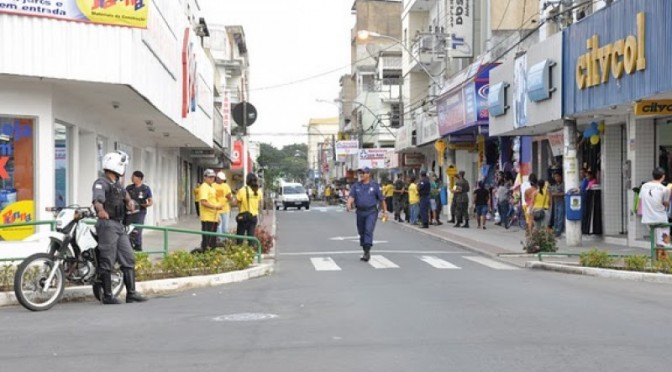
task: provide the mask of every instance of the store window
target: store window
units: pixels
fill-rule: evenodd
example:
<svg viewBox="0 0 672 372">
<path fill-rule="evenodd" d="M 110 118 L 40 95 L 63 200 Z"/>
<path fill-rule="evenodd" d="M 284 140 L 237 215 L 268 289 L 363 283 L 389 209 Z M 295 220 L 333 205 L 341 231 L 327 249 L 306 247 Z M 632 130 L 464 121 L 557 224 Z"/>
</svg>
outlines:
<svg viewBox="0 0 672 372">
<path fill-rule="evenodd" d="M 33 137 L 34 123 L 33 119 L 0 117 L 0 215 L 3 224 L 9 224 L 34 221 L 34 199 L 34 160 Z M 8 229 L 0 229 L 0 237 L 5 240 L 20 240 L 33 233 L 34 227 L 20 227 Z"/>
<path fill-rule="evenodd" d="M 669 182 L 672 178 L 672 118 L 665 118 L 663 119 L 656 120 L 656 141 L 658 146 L 657 161 L 657 165 L 666 171 L 666 180 Z"/>
<path fill-rule="evenodd" d="M 70 172 L 69 161 L 68 131 L 68 127 L 57 122 L 54 127 L 55 149 L 55 206 L 62 207 L 68 205 L 69 183 L 68 181 Z"/>
</svg>

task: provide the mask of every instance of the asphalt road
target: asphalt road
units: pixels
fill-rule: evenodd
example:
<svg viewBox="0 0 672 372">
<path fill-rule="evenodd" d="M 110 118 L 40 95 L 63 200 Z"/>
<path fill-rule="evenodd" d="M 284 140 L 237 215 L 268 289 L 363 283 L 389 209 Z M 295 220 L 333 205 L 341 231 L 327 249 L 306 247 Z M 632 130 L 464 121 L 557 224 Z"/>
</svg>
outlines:
<svg viewBox="0 0 672 372">
<path fill-rule="evenodd" d="M 372 262 L 359 262 L 360 248 L 355 240 L 354 216 L 333 208 L 314 208 L 309 211 L 278 211 L 278 261 L 275 273 L 270 277 L 214 288 L 196 290 L 154 299 L 147 303 L 106 307 L 93 302 L 60 304 L 48 312 L 32 313 L 20 307 L 0 308 L 0 371 L 228 371 L 651 371 L 669 371 L 672 364 L 672 292 L 669 286 L 526 270 L 499 263 L 412 231 L 402 230 L 392 222 L 378 225 Z"/>
</svg>

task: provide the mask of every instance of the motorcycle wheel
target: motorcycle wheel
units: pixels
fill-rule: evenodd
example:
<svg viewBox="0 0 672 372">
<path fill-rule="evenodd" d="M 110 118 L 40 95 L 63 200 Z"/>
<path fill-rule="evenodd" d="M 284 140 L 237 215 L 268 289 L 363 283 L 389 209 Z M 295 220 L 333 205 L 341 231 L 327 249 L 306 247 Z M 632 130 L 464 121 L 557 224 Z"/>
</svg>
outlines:
<svg viewBox="0 0 672 372">
<path fill-rule="evenodd" d="M 112 293 L 114 297 L 117 297 L 121 292 L 124 286 L 123 275 L 122 271 L 120 269 L 116 269 L 111 272 L 112 282 Z M 102 285 L 98 279 L 92 286 L 93 294 L 97 301 L 101 301 L 102 299 L 103 290 Z"/>
<path fill-rule="evenodd" d="M 20 304 L 27 309 L 33 311 L 43 311 L 51 308 L 60 301 L 64 292 L 65 280 L 64 272 L 62 266 L 58 267 L 51 283 L 46 283 L 47 278 L 55 263 L 52 256 L 46 253 L 38 253 L 30 256 L 23 261 L 18 267 L 14 279 L 14 291 L 17 299 Z"/>
</svg>

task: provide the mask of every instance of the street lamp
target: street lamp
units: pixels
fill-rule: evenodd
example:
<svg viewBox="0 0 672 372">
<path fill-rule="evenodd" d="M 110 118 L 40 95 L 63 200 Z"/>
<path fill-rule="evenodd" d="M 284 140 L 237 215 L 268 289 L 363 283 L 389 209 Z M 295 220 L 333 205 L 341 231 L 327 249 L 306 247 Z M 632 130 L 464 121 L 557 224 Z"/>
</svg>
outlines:
<svg viewBox="0 0 672 372">
<path fill-rule="evenodd" d="M 432 81 L 440 89 L 442 88 L 442 84 L 436 80 L 435 76 L 431 74 L 424 64 L 416 58 L 410 50 L 406 47 L 402 41 L 394 37 L 367 30 L 359 30 L 357 33 L 357 38 L 361 40 L 366 40 L 370 37 L 377 37 L 391 40 L 400 45 L 408 54 L 422 69 Z"/>
</svg>

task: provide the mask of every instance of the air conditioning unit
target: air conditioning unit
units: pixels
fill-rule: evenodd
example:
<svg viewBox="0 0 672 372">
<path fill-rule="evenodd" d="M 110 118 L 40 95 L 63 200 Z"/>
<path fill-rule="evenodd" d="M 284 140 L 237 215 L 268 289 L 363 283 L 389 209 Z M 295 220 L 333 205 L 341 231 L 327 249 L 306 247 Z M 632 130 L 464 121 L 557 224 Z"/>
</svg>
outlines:
<svg viewBox="0 0 672 372">
<path fill-rule="evenodd" d="M 426 52 L 431 51 L 434 49 L 435 45 L 435 40 L 434 36 L 430 35 L 428 36 L 423 36 L 420 40 L 420 48 L 419 48 L 421 52 Z"/>
</svg>

